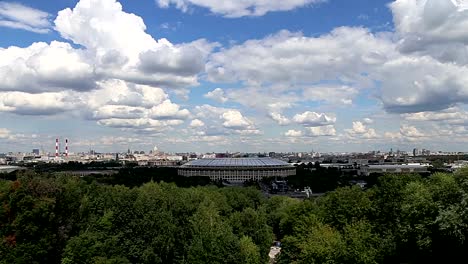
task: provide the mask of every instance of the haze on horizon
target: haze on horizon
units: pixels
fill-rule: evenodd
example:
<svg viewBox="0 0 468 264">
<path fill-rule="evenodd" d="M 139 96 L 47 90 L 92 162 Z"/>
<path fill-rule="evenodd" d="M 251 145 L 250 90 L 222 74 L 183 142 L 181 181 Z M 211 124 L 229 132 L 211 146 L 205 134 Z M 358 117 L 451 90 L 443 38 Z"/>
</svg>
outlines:
<svg viewBox="0 0 468 264">
<path fill-rule="evenodd" d="M 156 146 L 165 151 L 366 151 L 374 149 L 399 149 L 426 148 L 436 150 L 467 151 L 468 97 L 468 0 L 450 0 L 345 1 L 341 0 L 241 1 L 148 0 L 144 1 L 117 0 L 16 0 L 0 1 L 0 152 L 25 151 L 40 147 L 52 152 L 57 137 L 70 139 L 70 146 L 75 151 L 84 151 L 90 148 L 106 151 L 121 151 L 127 148 L 149 150 Z"/>
</svg>

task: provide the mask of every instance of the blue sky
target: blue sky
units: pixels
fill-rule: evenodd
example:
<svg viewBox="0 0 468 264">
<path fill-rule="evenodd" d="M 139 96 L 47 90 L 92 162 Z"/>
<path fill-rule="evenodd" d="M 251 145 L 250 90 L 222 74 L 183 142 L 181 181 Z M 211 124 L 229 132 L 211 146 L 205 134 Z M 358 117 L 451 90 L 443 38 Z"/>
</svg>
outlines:
<svg viewBox="0 0 468 264">
<path fill-rule="evenodd" d="M 468 30 L 461 25 L 468 20 L 467 2 L 460 0 L 406 0 L 388 1 L 298 0 L 282 1 L 146 0 L 142 1 L 90 0 L 0 1 L 0 152 L 25 151 L 39 147 L 53 152 L 55 138 L 69 138 L 73 151 L 85 151 L 91 148 L 103 151 L 119 151 L 127 148 L 149 150 L 155 145 L 168 152 L 185 151 L 357 151 L 423 148 L 438 150 L 465 151 L 467 134 L 468 68 Z"/>
</svg>

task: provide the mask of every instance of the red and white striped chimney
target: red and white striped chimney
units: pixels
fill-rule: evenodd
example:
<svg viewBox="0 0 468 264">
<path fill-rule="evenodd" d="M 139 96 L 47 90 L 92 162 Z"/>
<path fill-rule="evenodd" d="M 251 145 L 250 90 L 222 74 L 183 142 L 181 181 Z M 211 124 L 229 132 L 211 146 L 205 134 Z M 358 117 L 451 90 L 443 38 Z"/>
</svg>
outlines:
<svg viewBox="0 0 468 264">
<path fill-rule="evenodd" d="M 68 139 L 65 139 L 65 145 L 66 143 L 65 148 L 65 156 L 68 157 Z"/>
<path fill-rule="evenodd" d="M 59 140 L 60 139 L 56 138 L 55 153 L 55 157 L 58 158 L 59 156 Z"/>
</svg>

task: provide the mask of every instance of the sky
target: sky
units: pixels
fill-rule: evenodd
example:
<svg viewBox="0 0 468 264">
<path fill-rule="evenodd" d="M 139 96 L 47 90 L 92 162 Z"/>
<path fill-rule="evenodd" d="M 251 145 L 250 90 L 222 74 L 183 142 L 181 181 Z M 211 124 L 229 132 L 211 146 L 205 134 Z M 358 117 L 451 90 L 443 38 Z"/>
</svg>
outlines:
<svg viewBox="0 0 468 264">
<path fill-rule="evenodd" d="M 30 151 L 36 147 L 53 153 L 56 138 L 69 139 L 71 153 L 92 149 L 104 152 L 123 151 L 127 149 L 148 151 L 155 146 L 165 152 L 260 152 L 277 151 L 362 152 L 377 150 L 425 148 L 437 151 L 468 151 L 468 0 L 353 0 L 120 0 L 0 0 L 0 152 Z"/>
</svg>

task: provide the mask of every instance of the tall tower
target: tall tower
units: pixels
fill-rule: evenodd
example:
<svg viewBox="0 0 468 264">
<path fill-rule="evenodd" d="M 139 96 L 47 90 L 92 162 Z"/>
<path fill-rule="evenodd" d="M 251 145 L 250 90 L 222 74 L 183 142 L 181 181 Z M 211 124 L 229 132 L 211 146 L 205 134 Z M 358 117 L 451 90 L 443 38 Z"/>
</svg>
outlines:
<svg viewBox="0 0 468 264">
<path fill-rule="evenodd" d="M 55 151 L 55 157 L 58 158 L 59 156 L 59 140 L 60 139 L 56 138 Z"/>
<path fill-rule="evenodd" d="M 68 157 L 68 139 L 65 139 L 65 156 Z"/>
</svg>

